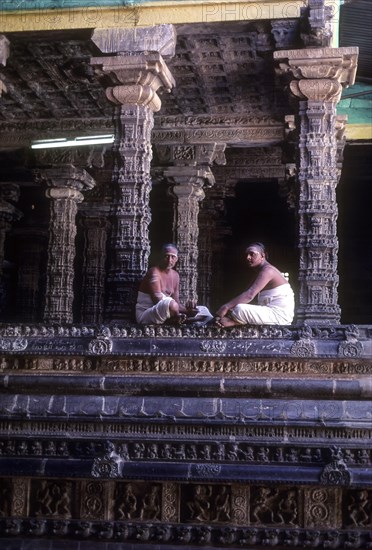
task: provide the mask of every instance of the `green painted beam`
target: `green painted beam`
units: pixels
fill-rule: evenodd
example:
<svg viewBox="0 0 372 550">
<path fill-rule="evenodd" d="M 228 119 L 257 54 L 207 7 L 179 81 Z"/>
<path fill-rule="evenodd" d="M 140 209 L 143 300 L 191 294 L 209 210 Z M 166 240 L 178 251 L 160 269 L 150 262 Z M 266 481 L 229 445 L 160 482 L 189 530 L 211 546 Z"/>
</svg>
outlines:
<svg viewBox="0 0 372 550">
<path fill-rule="evenodd" d="M 369 85 L 357 82 L 352 86 L 344 90 L 337 108 L 337 114 L 346 114 L 348 117 L 348 124 L 368 124 L 372 126 L 372 85 Z"/>
</svg>

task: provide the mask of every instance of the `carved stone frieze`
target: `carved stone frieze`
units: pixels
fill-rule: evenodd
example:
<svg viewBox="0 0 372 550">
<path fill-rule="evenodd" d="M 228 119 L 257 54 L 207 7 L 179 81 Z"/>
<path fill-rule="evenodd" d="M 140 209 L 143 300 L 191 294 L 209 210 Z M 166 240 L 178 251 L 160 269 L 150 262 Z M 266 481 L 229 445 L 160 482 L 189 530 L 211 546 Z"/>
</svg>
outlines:
<svg viewBox="0 0 372 550">
<path fill-rule="evenodd" d="M 283 138 L 283 125 L 277 122 L 277 125 L 267 127 L 263 126 L 241 127 L 235 128 L 222 126 L 218 128 L 210 127 L 187 129 L 155 129 L 153 133 L 155 143 L 159 144 L 186 143 L 194 144 L 198 143 L 219 142 L 228 144 L 233 146 L 235 144 L 251 146 L 263 146 L 272 144 L 275 145 L 281 142 Z"/>
<path fill-rule="evenodd" d="M 192 541 L 202 546 L 209 545 L 228 548 L 235 543 L 246 548 L 266 546 L 311 547 L 322 545 L 335 548 L 367 547 L 371 540 L 368 530 L 371 520 L 367 503 L 371 493 L 367 490 L 354 490 L 299 486 L 276 487 L 257 484 L 252 485 L 216 484 L 203 482 L 190 484 L 131 481 L 63 480 L 48 478 L 29 480 L 17 478 L 10 481 L 1 478 L 0 483 L 3 494 L 0 525 L 0 536 L 30 533 L 34 536 L 51 537 L 64 535 L 76 540 L 83 540 L 88 537 L 93 545 L 95 540 L 120 540 L 128 543 L 155 540 L 159 543 L 172 542 L 185 545 Z M 16 513 L 11 513 L 10 502 L 10 491 L 21 483 L 30 487 L 22 493 L 23 506 L 30 509 L 31 518 L 22 518 Z M 169 516 L 169 501 L 174 511 Z M 359 546 L 352 546 L 358 540 Z"/>
<path fill-rule="evenodd" d="M 0 362 L 0 368 L 1 372 L 15 369 L 45 371 L 64 371 L 77 372 L 81 371 L 130 372 L 194 373 L 195 375 L 206 373 L 277 373 L 318 374 L 352 374 L 367 375 L 372 373 L 372 365 L 367 361 L 346 360 L 342 361 L 329 360 L 295 359 L 278 361 L 274 359 L 269 360 L 245 359 L 219 359 L 153 358 L 147 358 L 137 357 L 129 359 L 114 358 L 74 357 L 22 357 L 14 356 L 6 358 L 2 356 Z M 25 339 L 10 340 L 1 337 L 0 342 L 1 350 L 15 352 L 25 350 L 29 342 Z M 109 347 L 105 340 L 102 343 L 102 349 L 109 354 Z"/>
</svg>

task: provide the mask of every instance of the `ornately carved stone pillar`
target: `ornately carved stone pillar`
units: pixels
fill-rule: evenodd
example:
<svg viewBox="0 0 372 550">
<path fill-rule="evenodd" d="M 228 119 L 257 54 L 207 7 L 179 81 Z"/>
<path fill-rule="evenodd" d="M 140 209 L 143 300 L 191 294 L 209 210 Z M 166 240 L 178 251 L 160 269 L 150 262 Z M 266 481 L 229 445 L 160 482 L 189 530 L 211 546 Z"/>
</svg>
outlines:
<svg viewBox="0 0 372 550">
<path fill-rule="evenodd" d="M 5 35 L 0 35 L 0 65 L 1 65 L 5 66 L 7 60 L 9 56 L 9 42 Z M 6 92 L 6 87 L 4 83 L 0 80 L 0 95 L 1 97 L 3 91 Z"/>
<path fill-rule="evenodd" d="M 340 322 L 340 308 L 338 304 L 338 273 L 337 269 L 338 241 L 336 231 L 337 210 L 336 189 L 340 173 L 339 166 L 339 146 L 337 139 L 339 131 L 336 110 L 336 105 L 340 98 L 342 88 L 353 84 L 357 65 L 357 48 L 316 48 L 304 50 L 296 50 L 275 52 L 274 57 L 279 60 L 281 69 L 291 76 L 290 89 L 299 100 L 299 140 L 298 181 L 299 185 L 298 200 L 300 266 L 299 272 L 300 286 L 297 309 L 297 320 L 311 323 Z"/>
<path fill-rule="evenodd" d="M 174 55 L 175 39 L 174 29 L 170 24 L 152 28 L 95 30 L 92 39 L 102 52 L 119 53 L 109 57 L 94 58 L 90 61 L 104 75 L 113 77 L 114 85 L 106 89 L 106 97 L 116 105 L 114 117 L 116 126 L 113 150 L 115 161 L 112 183 L 116 186 L 116 197 L 113 205 L 111 243 L 110 249 L 111 261 L 108 273 L 106 315 L 108 320 L 129 318 L 132 314 L 132 310 L 139 281 L 147 270 L 150 247 L 148 229 L 151 218 L 149 206 L 149 196 L 151 188 L 150 165 L 152 156 L 151 141 L 151 131 L 153 127 L 153 113 L 160 110 L 161 102 L 156 90 L 162 87 L 170 91 L 174 84 L 174 80 L 161 55 Z"/>
<path fill-rule="evenodd" d="M 41 284 L 43 263 L 45 256 L 47 237 L 47 230 L 39 227 L 27 226 L 29 227 L 23 227 L 15 232 L 18 252 L 17 259 L 18 276 L 17 287 L 16 310 L 18 315 L 18 319 L 22 322 L 37 322 L 41 320 L 41 304 L 42 288 Z"/>
<path fill-rule="evenodd" d="M 38 170 L 38 176 L 45 181 L 48 187 L 46 195 L 50 200 L 50 219 L 48 253 L 48 261 L 46 279 L 46 287 L 44 321 L 51 323 L 73 323 L 74 273 L 76 223 L 77 206 L 84 198 L 81 191 L 94 187 L 94 181 L 86 171 L 71 165 Z"/>
<path fill-rule="evenodd" d="M 178 267 L 181 274 L 180 281 L 180 300 L 185 303 L 189 300 L 198 300 L 197 291 L 198 244 L 199 228 L 198 224 L 199 202 L 204 199 L 204 195 L 203 187 L 206 181 L 210 181 L 213 177 L 209 167 L 185 166 L 176 166 L 165 169 L 164 174 L 172 185 L 171 193 L 175 200 L 173 228 L 174 239 L 179 249 L 179 263 Z"/>
<path fill-rule="evenodd" d="M 19 186 L 12 183 L 0 184 L 0 312 L 3 310 L 5 297 L 4 295 L 3 274 L 3 270 L 5 247 L 6 234 L 8 233 L 11 228 L 13 223 L 22 217 L 22 213 L 15 207 L 14 203 L 18 201 L 19 197 Z"/>
<path fill-rule="evenodd" d="M 104 310 L 106 249 L 109 225 L 108 217 L 104 215 L 103 209 L 91 205 L 81 212 L 80 223 L 83 229 L 83 247 L 82 270 L 82 284 L 81 286 L 83 290 L 81 300 L 81 321 L 85 323 L 102 323 Z"/>
<path fill-rule="evenodd" d="M 180 281 L 180 295 L 181 301 L 198 300 L 199 272 L 200 262 L 198 262 L 200 244 L 203 251 L 208 244 L 210 253 L 210 244 L 207 233 L 199 234 L 199 206 L 205 195 L 203 187 L 211 187 L 214 183 L 214 177 L 209 166 L 214 162 L 221 164 L 226 163 L 224 154 L 225 144 L 221 143 L 212 142 L 208 143 L 177 145 L 157 145 L 158 158 L 162 161 L 173 165 L 164 169 L 163 173 L 170 185 L 170 195 L 175 199 L 173 227 L 173 239 L 179 249 L 179 262 L 178 267 L 181 274 Z M 205 254 L 203 268 L 203 277 L 207 278 L 211 271 L 211 255 Z"/>
</svg>

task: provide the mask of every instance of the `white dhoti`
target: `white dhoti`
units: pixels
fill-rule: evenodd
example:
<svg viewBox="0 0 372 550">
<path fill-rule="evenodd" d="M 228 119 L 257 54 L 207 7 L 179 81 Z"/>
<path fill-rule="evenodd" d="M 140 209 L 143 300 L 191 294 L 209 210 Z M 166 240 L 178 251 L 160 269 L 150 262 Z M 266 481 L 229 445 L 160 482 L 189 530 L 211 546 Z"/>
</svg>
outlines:
<svg viewBox="0 0 372 550">
<path fill-rule="evenodd" d="M 261 291 L 258 295 L 258 305 L 246 304 L 238 304 L 230 310 L 229 314 L 233 320 L 240 324 L 246 324 L 263 325 L 267 324 L 278 325 L 284 325 L 289 324 L 293 321 L 294 315 L 294 294 L 290 285 L 286 283 L 273 289 Z"/>
<path fill-rule="evenodd" d="M 169 308 L 172 298 L 162 294 L 162 298 L 158 303 L 154 304 L 153 303 L 150 295 L 139 291 L 138 294 L 136 308 L 136 321 L 140 324 L 162 324 L 171 317 Z M 196 308 L 197 312 L 194 317 L 187 318 L 186 322 L 201 326 L 213 319 L 213 317 L 209 310 L 206 306 L 197 306 Z"/>
<path fill-rule="evenodd" d="M 136 322 L 142 324 L 161 324 L 170 318 L 170 304 L 173 298 L 162 294 L 162 298 L 158 303 L 154 304 L 150 295 L 139 291 L 138 294 L 136 306 Z"/>
</svg>

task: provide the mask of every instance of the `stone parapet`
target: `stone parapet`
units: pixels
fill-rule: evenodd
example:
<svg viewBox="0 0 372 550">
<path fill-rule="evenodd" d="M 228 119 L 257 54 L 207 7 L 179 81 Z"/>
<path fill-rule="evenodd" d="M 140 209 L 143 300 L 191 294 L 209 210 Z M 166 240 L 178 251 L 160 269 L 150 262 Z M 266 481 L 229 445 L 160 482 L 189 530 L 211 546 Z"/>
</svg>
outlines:
<svg viewBox="0 0 372 550">
<path fill-rule="evenodd" d="M 371 544 L 368 506 L 372 486 L 371 417 L 372 326 L 256 327 L 226 330 L 210 327 L 169 327 L 53 325 L 1 325 L 0 330 L 0 484 L 3 496 L 0 507 L 0 544 L 8 544 L 9 536 L 47 540 L 51 550 L 61 537 L 74 549 L 84 541 L 97 550 L 103 540 L 121 550 L 128 544 L 140 550 L 149 539 L 164 549 L 224 548 L 299 547 L 340 548 L 367 547 Z"/>
<path fill-rule="evenodd" d="M 314 372 L 317 372 L 316 363 L 322 361 L 334 363 L 337 359 L 367 361 L 372 359 L 372 327 L 368 325 L 319 325 L 239 327 L 228 330 L 210 326 L 199 327 L 181 326 L 115 324 L 98 326 L 94 325 L 10 325 L 2 324 L 0 328 L 0 352 L 21 355 L 43 355 L 106 356 L 156 357 L 221 358 L 238 358 L 242 361 L 251 361 L 255 358 L 283 360 L 295 359 L 314 362 Z M 325 373 L 350 371 L 333 371 L 324 366 Z M 354 371 L 357 375 L 363 371 Z"/>
</svg>

